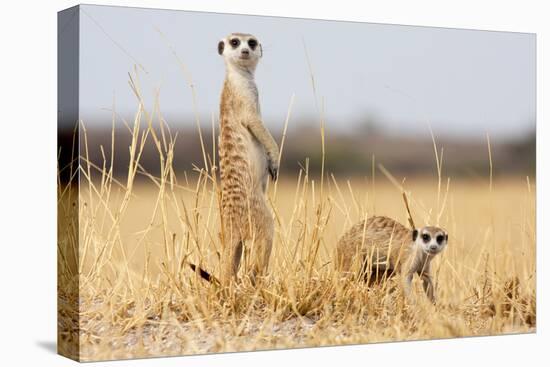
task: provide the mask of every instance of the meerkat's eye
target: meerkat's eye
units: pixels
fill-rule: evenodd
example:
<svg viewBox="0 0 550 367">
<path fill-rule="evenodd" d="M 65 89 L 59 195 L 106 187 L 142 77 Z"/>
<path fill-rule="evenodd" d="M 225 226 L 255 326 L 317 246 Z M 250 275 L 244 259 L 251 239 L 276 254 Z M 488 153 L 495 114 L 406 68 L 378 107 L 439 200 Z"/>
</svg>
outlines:
<svg viewBox="0 0 550 367">
<path fill-rule="evenodd" d="M 443 235 L 438 235 L 436 238 L 436 240 L 438 244 L 442 244 L 444 242 L 445 238 L 445 236 Z"/>
<path fill-rule="evenodd" d="M 422 238 L 425 243 L 429 242 L 431 238 L 429 234 L 426 233 L 422 235 Z"/>
<path fill-rule="evenodd" d="M 248 44 L 251 49 L 253 50 L 257 47 L 258 43 L 255 39 L 250 39 L 249 41 L 248 39 Z"/>
<path fill-rule="evenodd" d="M 233 48 L 235 48 L 239 46 L 240 44 L 240 40 L 238 38 L 234 38 L 230 40 L 230 43 Z"/>
</svg>

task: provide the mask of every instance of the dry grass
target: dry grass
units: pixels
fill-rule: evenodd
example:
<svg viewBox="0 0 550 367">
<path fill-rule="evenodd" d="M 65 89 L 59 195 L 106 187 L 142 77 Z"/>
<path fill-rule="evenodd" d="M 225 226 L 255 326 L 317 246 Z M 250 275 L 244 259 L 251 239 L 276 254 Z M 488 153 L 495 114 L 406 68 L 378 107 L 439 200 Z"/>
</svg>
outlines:
<svg viewBox="0 0 550 367">
<path fill-rule="evenodd" d="M 434 138 L 434 150 L 437 162 L 434 177 L 404 182 L 416 224 L 432 223 L 445 227 L 450 232 L 450 244 L 442 256 L 435 260 L 435 273 L 438 302 L 435 306 L 421 300 L 414 306 L 406 304 L 394 279 L 369 288 L 364 283 L 342 279 L 332 264 L 336 240 L 354 222 L 374 214 L 391 216 L 406 224 L 407 216 L 401 195 L 401 182 L 383 168 L 364 167 L 369 177 L 347 180 L 329 176 L 321 183 L 309 176 L 306 161 L 301 172 L 286 172 L 285 179 L 269 188 L 269 196 L 276 219 L 276 237 L 268 277 L 255 289 L 244 282 L 225 290 L 204 282 L 185 265 L 191 260 L 217 275 L 220 251 L 218 202 L 219 198 L 213 152 L 204 152 L 203 166 L 185 175 L 177 176 L 172 168 L 173 148 L 177 140 L 161 117 L 156 106 L 149 115 L 141 103 L 134 122 L 127 126 L 133 137 L 129 152 L 131 158 L 125 182 L 115 180 L 112 155 L 101 162 L 88 162 L 88 151 L 104 147 L 87 147 L 85 124 L 80 124 L 80 157 L 78 165 L 59 168 L 80 174 L 80 185 L 59 185 L 59 348 L 62 353 L 84 361 L 94 360 L 329 345 L 528 332 L 535 329 L 535 188 L 528 178 L 512 177 L 498 180 L 488 173 L 487 180 L 453 181 L 445 177 L 443 156 Z M 160 175 L 156 177 L 144 171 L 139 162 L 144 145 L 153 143 L 158 148 Z M 147 182 L 134 180 L 138 175 L 147 178 Z M 141 102 L 135 82 L 134 90 Z M 112 153 L 116 144 L 113 136 Z"/>
</svg>

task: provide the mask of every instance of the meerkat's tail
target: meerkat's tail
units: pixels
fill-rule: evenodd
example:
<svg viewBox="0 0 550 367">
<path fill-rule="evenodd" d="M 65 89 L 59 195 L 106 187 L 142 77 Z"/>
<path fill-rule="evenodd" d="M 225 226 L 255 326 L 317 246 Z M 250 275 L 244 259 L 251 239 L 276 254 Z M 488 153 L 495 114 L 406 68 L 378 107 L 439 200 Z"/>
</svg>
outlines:
<svg viewBox="0 0 550 367">
<path fill-rule="evenodd" d="M 198 269 L 198 273 L 202 279 L 214 284 L 219 285 L 221 284 L 218 279 L 205 270 L 194 264 L 190 263 L 188 263 L 191 269 L 196 273 Z"/>
</svg>

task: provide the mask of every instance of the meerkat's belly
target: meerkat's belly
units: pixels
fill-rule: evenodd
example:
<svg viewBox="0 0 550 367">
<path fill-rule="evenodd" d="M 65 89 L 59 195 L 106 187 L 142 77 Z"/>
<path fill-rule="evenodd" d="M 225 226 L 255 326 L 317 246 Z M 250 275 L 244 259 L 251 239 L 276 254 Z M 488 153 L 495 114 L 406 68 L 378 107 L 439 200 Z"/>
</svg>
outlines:
<svg viewBox="0 0 550 367">
<path fill-rule="evenodd" d="M 268 176 L 267 164 L 267 155 L 264 148 L 260 143 L 251 133 L 247 131 L 247 151 L 248 161 L 250 166 L 251 174 L 252 179 L 254 188 L 264 190 L 266 185 Z"/>
</svg>

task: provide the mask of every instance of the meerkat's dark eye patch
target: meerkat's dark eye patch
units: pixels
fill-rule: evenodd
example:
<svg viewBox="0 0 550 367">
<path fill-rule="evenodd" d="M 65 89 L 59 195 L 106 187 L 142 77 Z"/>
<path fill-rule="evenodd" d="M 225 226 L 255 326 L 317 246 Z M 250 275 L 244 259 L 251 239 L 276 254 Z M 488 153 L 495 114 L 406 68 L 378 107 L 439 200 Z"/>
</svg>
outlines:
<svg viewBox="0 0 550 367">
<path fill-rule="evenodd" d="M 438 235 L 436 238 L 436 240 L 438 244 L 442 244 L 445 239 L 445 236 L 443 235 Z"/>
<path fill-rule="evenodd" d="M 251 39 L 249 40 L 248 41 L 248 46 L 253 50 L 257 47 L 258 43 L 255 39 Z"/>
<path fill-rule="evenodd" d="M 239 46 L 240 44 L 240 40 L 238 38 L 234 38 L 230 40 L 230 43 L 233 48 L 235 48 Z"/>
<path fill-rule="evenodd" d="M 429 234 L 426 233 L 422 235 L 422 238 L 425 243 L 428 243 L 429 242 L 431 238 Z"/>
</svg>

